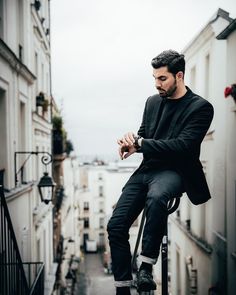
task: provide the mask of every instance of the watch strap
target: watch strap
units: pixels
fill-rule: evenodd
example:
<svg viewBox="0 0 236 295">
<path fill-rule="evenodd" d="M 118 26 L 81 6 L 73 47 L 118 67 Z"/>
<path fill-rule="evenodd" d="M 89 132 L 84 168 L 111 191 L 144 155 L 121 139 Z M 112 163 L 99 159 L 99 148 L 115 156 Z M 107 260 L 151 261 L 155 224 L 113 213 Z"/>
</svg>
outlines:
<svg viewBox="0 0 236 295">
<path fill-rule="evenodd" d="M 135 149 L 138 150 L 142 147 L 140 146 L 138 141 L 139 141 L 140 138 L 141 140 L 141 136 L 134 136 L 134 141 L 135 139 L 133 146 L 134 144 Z"/>
</svg>

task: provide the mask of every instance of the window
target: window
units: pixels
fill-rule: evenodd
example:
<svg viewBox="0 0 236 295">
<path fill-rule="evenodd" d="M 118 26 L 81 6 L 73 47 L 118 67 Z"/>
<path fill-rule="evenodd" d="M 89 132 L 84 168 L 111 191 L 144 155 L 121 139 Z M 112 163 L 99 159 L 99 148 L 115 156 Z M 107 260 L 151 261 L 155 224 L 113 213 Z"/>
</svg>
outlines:
<svg viewBox="0 0 236 295">
<path fill-rule="evenodd" d="M 0 170 L 4 169 L 7 170 L 7 161 L 6 163 L 7 155 L 7 146 L 6 148 L 7 139 L 6 134 L 7 136 L 6 127 L 6 113 L 7 115 L 6 108 L 6 93 L 0 87 L 0 136 L 1 140 L 0 159 Z M 7 172 L 6 170 L 5 172 Z"/>
<path fill-rule="evenodd" d="M 36 251 L 37 261 L 41 261 L 42 259 L 41 260 L 41 255 L 40 246 L 41 248 L 40 243 L 40 239 L 38 239 L 37 242 L 36 247 Z"/>
<path fill-rule="evenodd" d="M 104 212 L 104 202 L 100 202 L 99 205 L 99 212 L 102 213 Z"/>
<path fill-rule="evenodd" d="M 49 96 L 50 95 L 50 91 L 49 84 L 50 86 L 49 82 L 50 83 L 49 75 L 50 74 L 46 73 L 46 92 Z"/>
<path fill-rule="evenodd" d="M 103 186 L 99 186 L 99 196 L 103 196 Z"/>
<path fill-rule="evenodd" d="M 42 62 L 41 67 L 41 89 L 44 93 L 45 92 L 44 85 L 45 87 L 44 82 L 45 77 L 44 74 L 44 65 Z"/>
<path fill-rule="evenodd" d="M 19 45 L 19 58 L 22 63 L 23 61 L 23 47 L 20 43 Z"/>
<path fill-rule="evenodd" d="M 186 214 L 185 225 L 187 230 L 190 231 L 191 231 L 191 219 L 192 213 L 191 215 L 192 208 L 191 203 L 188 199 L 187 201 L 186 208 Z"/>
<path fill-rule="evenodd" d="M 100 229 L 104 228 L 104 218 L 99 218 L 99 228 L 102 228 Z"/>
<path fill-rule="evenodd" d="M 0 1 L 0 38 L 3 39 L 4 39 L 4 4 L 3 2 L 5 1 L 1 0 Z"/>
<path fill-rule="evenodd" d="M 24 19 L 24 2 L 26 1 L 20 0 L 18 6 L 19 4 L 18 11 L 18 24 L 19 42 L 19 59 L 22 61 L 20 62 L 24 62 L 24 34 L 25 30 Z"/>
<path fill-rule="evenodd" d="M 89 209 L 89 202 L 84 202 L 84 211 L 88 211 Z"/>
<path fill-rule="evenodd" d="M 99 173 L 98 178 L 98 180 L 103 180 L 103 176 L 102 173 Z"/>
<path fill-rule="evenodd" d="M 177 295 L 181 295 L 182 294 L 181 289 L 181 273 L 180 258 L 180 254 L 178 248 L 176 251 L 176 293 Z"/>
<path fill-rule="evenodd" d="M 34 71 L 35 75 L 37 78 L 35 84 L 36 89 L 35 90 L 37 96 L 39 92 L 39 87 L 38 82 L 39 78 L 38 80 L 38 55 L 35 51 L 34 64 Z"/>
<path fill-rule="evenodd" d="M 89 219 L 90 218 L 86 217 L 84 219 L 84 228 L 89 228 Z"/>
<path fill-rule="evenodd" d="M 19 149 L 23 151 L 25 150 L 25 134 L 26 128 L 25 107 L 25 103 L 21 102 L 20 103 L 20 123 L 21 124 L 17 125 L 21 127 L 18 129 L 19 133 Z"/>
<path fill-rule="evenodd" d="M 205 60 L 205 98 L 208 99 L 209 99 L 209 90 L 210 74 L 210 55 L 208 55 L 210 54 L 206 55 Z"/>
</svg>

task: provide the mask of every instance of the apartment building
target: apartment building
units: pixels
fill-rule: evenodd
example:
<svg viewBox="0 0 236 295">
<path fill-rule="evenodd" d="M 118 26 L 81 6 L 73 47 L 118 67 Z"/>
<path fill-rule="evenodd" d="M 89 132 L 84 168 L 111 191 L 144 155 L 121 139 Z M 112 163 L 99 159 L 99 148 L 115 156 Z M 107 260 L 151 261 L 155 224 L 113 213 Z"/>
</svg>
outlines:
<svg viewBox="0 0 236 295">
<path fill-rule="evenodd" d="M 105 243 L 105 230 L 106 232 L 105 215 L 106 184 L 107 184 L 105 175 L 106 173 L 106 165 L 95 162 L 87 165 L 80 166 L 80 189 L 79 206 L 80 210 L 81 232 L 80 234 L 81 238 L 81 246 L 85 251 L 89 249 L 86 248 L 86 241 L 91 240 L 95 242 L 97 249 L 104 249 Z"/>
<path fill-rule="evenodd" d="M 55 243 L 56 248 L 56 255 L 58 264 L 57 275 L 57 281 L 55 285 L 55 290 L 54 294 L 68 293 L 72 293 L 73 286 L 76 281 L 76 275 L 80 260 L 80 241 L 79 200 L 78 189 L 79 183 L 78 170 L 79 166 L 76 158 L 71 156 L 67 156 L 62 163 L 63 167 L 63 176 L 61 176 L 60 185 L 58 188 L 58 195 L 61 195 L 60 200 L 60 206 L 55 205 L 54 214 L 54 226 L 59 230 L 54 232 L 54 243 L 58 235 L 59 238 L 58 243 Z M 67 279 L 68 275 L 73 278 L 72 285 L 68 284 Z"/>
<path fill-rule="evenodd" d="M 226 140 L 225 169 L 226 176 L 225 191 L 225 204 L 226 202 L 224 223 L 225 228 L 226 250 L 226 257 L 227 289 L 229 294 L 233 294 L 236 287 L 236 216 L 236 208 L 235 191 L 236 169 L 235 162 L 236 164 L 236 139 L 234 135 L 235 131 L 236 119 L 235 115 L 236 109 L 236 93 L 228 96 L 226 102 L 226 114 L 225 118 L 226 122 Z M 235 56 L 236 48 L 236 18 L 229 23 L 229 24 L 217 37 L 218 41 L 226 40 L 226 86 L 236 85 L 236 54 Z"/>
<path fill-rule="evenodd" d="M 5 197 L 10 216 L 1 226 L 5 238 L 10 238 L 8 246 L 12 243 L 20 250 L 15 250 L 19 259 L 17 263 L 20 268 L 20 275 L 23 289 L 18 289 L 19 293 L 32 288 L 40 288 L 44 285 L 45 294 L 52 294 L 55 277 L 55 265 L 53 261 L 53 237 L 52 202 L 44 203 L 41 199 L 36 186 L 46 169 L 50 176 L 51 164 L 45 166 L 41 161 L 43 156 L 49 156 L 46 161 L 50 162 L 51 146 L 51 107 L 50 56 L 50 24 L 49 1 L 12 1 L 0 0 L 0 6 L 0 138 L 1 143 L 0 160 L 0 169 L 4 179 L 1 199 Z M 6 248 L 7 243 L 0 248 L 1 263 L 12 263 L 10 254 L 11 248 Z M 13 289 L 19 287 L 9 269 L 9 274 L 11 281 L 11 286 L 1 285 L 4 294 L 13 294 Z M 2 219 L 1 224 L 6 216 L 4 209 L 1 213 Z M 16 243 L 13 238 L 14 234 L 9 222 L 12 223 L 16 238 Z M 8 273 L 3 270 L 1 279 Z M 3 200 L 0 207 L 3 208 Z M 11 233 L 5 236 L 6 232 Z M 23 263 L 22 267 L 19 262 Z M 33 281 L 37 278 L 37 282 Z"/>
<path fill-rule="evenodd" d="M 213 104 L 215 111 L 214 119 L 202 145 L 201 160 L 212 196 L 211 200 L 204 204 L 199 206 L 192 205 L 186 196 L 182 197 L 179 209 L 171 218 L 171 294 L 199 294 L 203 295 L 214 294 L 234 294 L 235 270 L 235 207 L 230 208 L 235 204 L 235 169 L 233 159 L 235 160 L 235 141 L 232 135 L 235 122 L 235 105 L 233 100 L 226 101 L 224 97 L 224 90 L 228 83 L 235 83 L 235 59 L 232 53 L 233 47 L 235 51 L 235 37 L 233 33 L 228 41 L 224 40 L 219 41 L 216 37 L 226 28 L 230 26 L 233 20 L 228 13 L 220 8 L 201 31 L 186 47 L 183 51 L 186 58 L 186 83 L 192 90 L 208 100 Z M 229 35 L 225 34 L 221 39 L 227 39 Z M 231 223 L 228 216 L 230 212 Z"/>
<path fill-rule="evenodd" d="M 80 165 L 80 179 L 79 200 L 80 212 L 79 217 L 81 225 L 80 238 L 81 236 L 81 246 L 86 252 L 86 241 L 91 240 L 95 241 L 98 250 L 100 250 L 104 255 L 104 266 L 107 272 L 111 271 L 111 258 L 107 232 L 107 224 L 119 198 L 123 187 L 139 164 L 138 162 L 110 162 L 106 164 L 99 161 Z M 133 224 L 130 230 L 130 238 L 129 240 L 132 253 L 134 250 L 140 223 L 141 215 Z"/>
</svg>

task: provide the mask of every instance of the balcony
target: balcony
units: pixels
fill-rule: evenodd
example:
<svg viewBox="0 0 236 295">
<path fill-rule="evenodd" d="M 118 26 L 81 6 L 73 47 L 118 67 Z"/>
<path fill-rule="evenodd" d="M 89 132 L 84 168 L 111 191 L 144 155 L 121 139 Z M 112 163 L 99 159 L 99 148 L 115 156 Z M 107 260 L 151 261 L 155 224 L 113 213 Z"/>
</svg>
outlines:
<svg viewBox="0 0 236 295">
<path fill-rule="evenodd" d="M 44 264 L 41 262 L 36 262 L 22 263 L 22 262 L 15 235 L 10 216 L 4 194 L 3 183 L 3 170 L 0 170 L 0 235 L 1 239 L 0 246 L 0 293 L 6 295 L 20 294 L 33 295 L 44 295 Z"/>
</svg>

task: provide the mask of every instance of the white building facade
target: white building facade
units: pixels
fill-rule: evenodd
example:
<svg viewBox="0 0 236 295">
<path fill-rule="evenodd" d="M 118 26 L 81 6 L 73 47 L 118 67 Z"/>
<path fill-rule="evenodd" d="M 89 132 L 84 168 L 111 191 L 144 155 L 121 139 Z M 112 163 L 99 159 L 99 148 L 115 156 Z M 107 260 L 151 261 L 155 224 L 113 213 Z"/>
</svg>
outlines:
<svg viewBox="0 0 236 295">
<path fill-rule="evenodd" d="M 96 241 L 97 248 L 103 249 L 105 245 L 105 233 L 106 229 L 105 222 L 105 210 L 106 188 L 106 165 L 86 165 L 80 167 L 80 179 L 79 206 L 80 210 L 81 232 L 81 246 L 86 252 L 86 241 L 89 240 Z"/>
<path fill-rule="evenodd" d="M 107 231 L 107 224 L 119 198 L 123 187 L 139 164 L 138 162 L 129 162 L 126 161 L 122 162 L 111 162 L 106 165 L 84 165 L 80 166 L 80 189 L 79 196 L 80 210 L 81 230 L 80 234 L 81 238 L 81 246 L 86 252 L 86 240 L 92 240 L 96 242 L 98 250 L 100 250 L 104 255 L 104 266 L 109 272 L 111 265 L 111 257 Z M 140 223 L 140 216 L 132 226 L 130 230 L 130 236 L 129 240 L 132 253 L 134 250 Z"/>
<path fill-rule="evenodd" d="M 226 169 L 231 169 L 233 164 L 226 160 L 228 156 L 227 143 L 232 147 L 232 138 L 229 138 L 228 133 L 232 128 L 232 110 L 229 115 L 229 107 L 224 98 L 224 90 L 227 84 L 227 70 L 227 41 L 217 41 L 216 36 L 233 21 L 226 12 L 220 8 L 210 21 L 183 51 L 186 59 L 186 71 L 185 76 L 186 84 L 195 92 L 211 102 L 214 106 L 215 114 L 212 124 L 202 144 L 201 155 L 201 160 L 211 193 L 212 199 L 203 205 L 197 206 L 192 205 L 186 196 L 182 197 L 179 209 L 171 218 L 171 294 L 199 294 L 203 295 L 214 294 L 234 294 L 229 283 L 232 273 L 227 272 L 227 247 L 228 241 L 227 234 L 228 228 L 227 221 L 227 207 L 229 203 L 227 199 L 228 182 L 231 178 L 231 191 L 229 199 L 231 203 L 236 199 L 232 192 L 236 188 L 232 188 L 232 184 L 235 180 L 235 169 L 229 177 Z M 230 227 L 235 230 L 235 222 Z M 231 119 L 231 128 L 227 127 Z"/>
<path fill-rule="evenodd" d="M 41 202 L 37 188 L 37 184 L 45 169 L 41 161 L 42 153 L 37 156 L 31 152 L 51 152 L 51 134 L 50 111 L 49 107 L 51 91 L 50 82 L 50 45 L 49 34 L 50 30 L 49 1 L 31 1 L 27 0 L 13 1 L 0 0 L 0 134 L 1 140 L 0 163 L 0 169 L 4 171 L 4 182 L 5 194 L 20 252 L 23 262 L 45 262 L 45 294 L 52 294 L 55 277 L 55 266 L 53 262 L 53 252 L 52 237 L 53 233 L 52 214 L 52 203 L 47 204 Z M 22 151 L 29 152 L 25 154 L 15 154 Z M 49 164 L 47 168 L 49 175 L 51 169 Z M 41 91 L 41 101 L 38 96 Z"/>
<path fill-rule="evenodd" d="M 61 264 L 60 269 L 60 287 L 64 287 L 69 291 L 67 286 L 66 277 L 69 271 L 73 271 L 76 279 L 76 273 L 78 268 L 78 264 L 80 260 L 80 238 L 79 215 L 79 197 L 78 193 L 79 179 L 78 175 L 79 169 L 78 163 L 76 158 L 71 157 L 67 157 L 63 162 L 63 166 L 64 176 L 62 181 L 63 185 L 63 198 L 62 203 L 60 208 L 61 230 L 61 236 L 63 240 L 63 252 Z M 60 294 L 60 290 L 58 290 L 56 294 Z"/>
<path fill-rule="evenodd" d="M 225 118 L 226 122 L 226 127 L 225 131 L 226 137 L 226 154 L 225 163 L 226 167 L 225 169 L 226 173 L 225 196 L 226 205 L 225 216 L 225 228 L 226 226 L 225 234 L 226 242 L 227 280 L 228 294 L 233 294 L 236 289 L 236 202 L 235 193 L 236 189 L 235 185 L 236 181 L 236 139 L 234 135 L 235 134 L 236 118 L 235 114 L 236 110 L 236 97 L 228 96 L 226 103 L 226 114 Z M 226 87 L 236 83 L 236 18 L 217 36 L 217 40 L 226 40 L 227 44 L 226 59 Z"/>
</svg>

